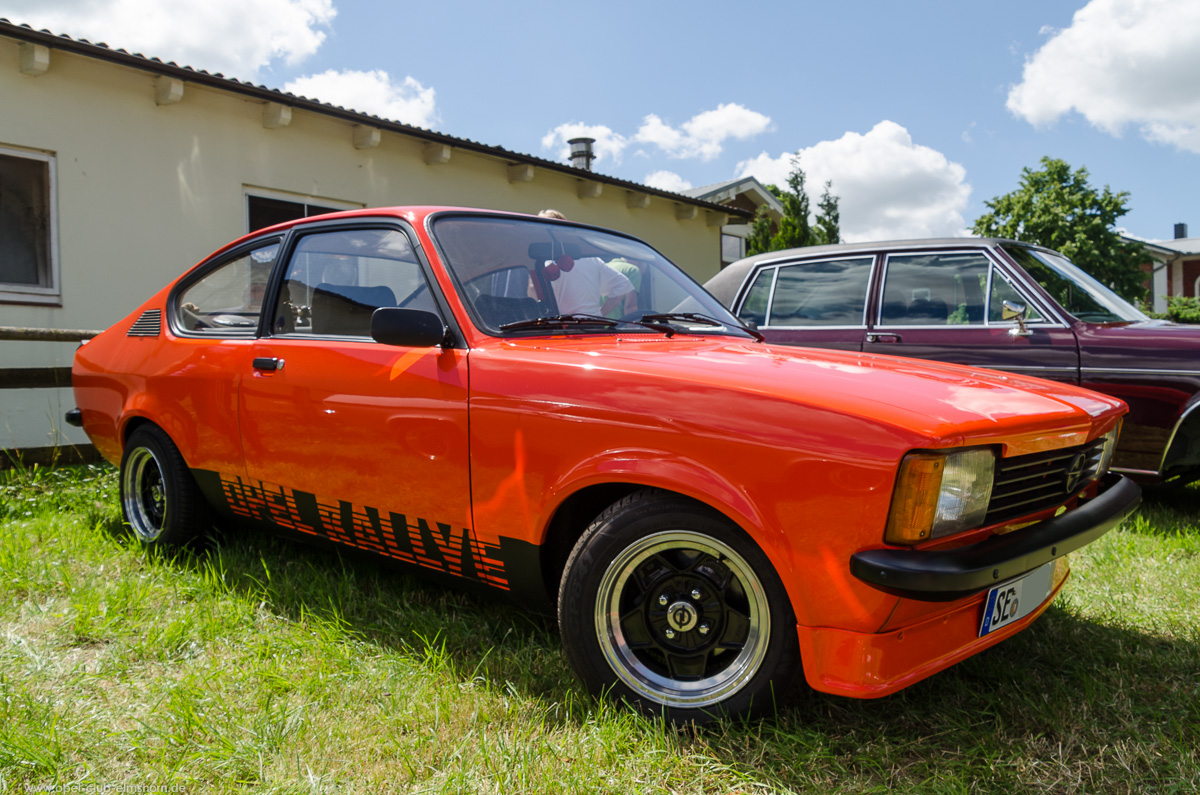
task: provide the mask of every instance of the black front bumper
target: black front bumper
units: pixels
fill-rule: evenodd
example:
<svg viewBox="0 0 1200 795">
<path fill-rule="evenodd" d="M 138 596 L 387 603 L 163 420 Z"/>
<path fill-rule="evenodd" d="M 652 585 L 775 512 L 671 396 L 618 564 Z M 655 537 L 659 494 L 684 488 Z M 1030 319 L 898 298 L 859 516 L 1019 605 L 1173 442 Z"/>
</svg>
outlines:
<svg viewBox="0 0 1200 795">
<path fill-rule="evenodd" d="M 1062 515 L 1004 535 L 995 536 L 973 545 L 944 551 L 920 551 L 893 548 L 868 550 L 851 555 L 850 570 L 856 578 L 886 593 L 923 601 L 951 601 L 984 591 L 996 584 L 1022 575 L 1050 561 L 1083 547 L 1117 525 L 1136 509 L 1141 500 L 1141 488 L 1123 475 L 1110 473 L 1102 479 L 1097 496 Z"/>
</svg>

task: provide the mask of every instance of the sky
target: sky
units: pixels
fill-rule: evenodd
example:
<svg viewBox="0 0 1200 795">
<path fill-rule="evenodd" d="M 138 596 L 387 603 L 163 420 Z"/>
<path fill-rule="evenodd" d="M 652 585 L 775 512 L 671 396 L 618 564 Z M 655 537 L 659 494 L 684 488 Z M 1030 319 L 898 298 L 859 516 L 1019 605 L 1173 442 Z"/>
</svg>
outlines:
<svg viewBox="0 0 1200 795">
<path fill-rule="evenodd" d="M 584 134 L 597 139 L 593 171 L 675 192 L 752 174 L 764 183 L 784 184 L 794 157 L 805 171 L 814 206 L 827 180 L 840 201 L 842 236 L 847 241 L 963 235 L 991 199 L 1018 188 L 1023 167 L 1035 169 L 1046 155 L 1089 170 L 1092 187 L 1128 192 L 1128 214 L 1118 223 L 1123 231 L 1152 241 L 1171 238 L 1175 222 L 1188 223 L 1191 237 L 1200 231 L 1200 0 L 1013 0 L 1007 3 L 845 0 L 835 3 L 804 0 L 544 2 L 341 0 L 0 0 L 0 17 L 240 79 L 517 152 L 568 162 L 566 140 Z"/>
</svg>

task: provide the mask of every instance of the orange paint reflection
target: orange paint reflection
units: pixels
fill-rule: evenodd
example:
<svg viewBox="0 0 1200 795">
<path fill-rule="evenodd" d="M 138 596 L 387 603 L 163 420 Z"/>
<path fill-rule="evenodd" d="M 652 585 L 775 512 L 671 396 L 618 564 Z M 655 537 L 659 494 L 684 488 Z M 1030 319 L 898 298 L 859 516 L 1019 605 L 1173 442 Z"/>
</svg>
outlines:
<svg viewBox="0 0 1200 795">
<path fill-rule="evenodd" d="M 428 352 L 423 349 L 415 349 L 406 352 L 397 359 L 392 365 L 389 377 L 391 381 L 394 380 L 404 373 L 409 367 Z"/>
<path fill-rule="evenodd" d="M 513 437 L 514 463 L 512 472 L 500 481 L 492 497 L 478 506 L 478 514 L 486 515 L 499 512 L 506 501 L 510 499 L 519 505 L 526 529 L 532 527 L 529 500 L 525 498 L 525 476 L 527 464 L 527 452 L 521 429 L 516 429 Z"/>
</svg>

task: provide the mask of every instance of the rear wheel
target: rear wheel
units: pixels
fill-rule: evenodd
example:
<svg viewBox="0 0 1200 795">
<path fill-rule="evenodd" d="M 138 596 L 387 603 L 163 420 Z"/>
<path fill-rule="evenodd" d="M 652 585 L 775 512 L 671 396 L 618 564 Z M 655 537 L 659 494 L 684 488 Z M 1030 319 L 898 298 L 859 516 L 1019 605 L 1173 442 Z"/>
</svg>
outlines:
<svg viewBox="0 0 1200 795">
<path fill-rule="evenodd" d="M 676 495 L 650 490 L 631 494 L 605 511 L 586 531 L 569 558 L 560 588 L 559 621 L 567 655 L 589 691 L 619 696 L 650 714 L 664 714 L 671 720 L 703 722 L 720 715 L 760 714 L 779 705 L 801 672 L 795 622 L 785 590 L 765 554 L 732 523 L 706 507 Z"/>
<path fill-rule="evenodd" d="M 120 481 L 121 506 L 125 520 L 139 541 L 145 546 L 182 545 L 194 540 L 211 526 L 209 509 L 181 455 L 166 433 L 156 426 L 146 425 L 135 430 L 127 442 L 122 459 Z"/>
</svg>

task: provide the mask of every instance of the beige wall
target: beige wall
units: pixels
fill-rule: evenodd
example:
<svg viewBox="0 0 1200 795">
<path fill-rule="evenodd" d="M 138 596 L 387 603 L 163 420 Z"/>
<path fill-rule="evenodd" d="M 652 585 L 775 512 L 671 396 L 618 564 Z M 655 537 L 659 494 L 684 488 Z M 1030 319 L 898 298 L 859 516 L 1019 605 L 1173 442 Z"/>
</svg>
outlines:
<svg viewBox="0 0 1200 795">
<path fill-rule="evenodd" d="M 425 165 L 422 141 L 385 131 L 377 148 L 354 149 L 352 123 L 296 109 L 288 127 L 265 129 L 261 101 L 186 82 L 181 103 L 155 105 L 155 75 L 51 49 L 49 71 L 36 76 L 20 74 L 17 41 L 0 37 L 0 147 L 52 154 L 56 165 L 57 229 L 62 307 L 0 303 L 0 325 L 48 328 L 103 328 L 124 316 L 167 282 L 213 250 L 246 232 L 245 195 L 258 189 L 359 205 L 446 204 L 532 212 L 554 206 L 572 219 L 618 229 L 645 239 L 702 282 L 719 268 L 719 228 L 702 208 L 694 219 L 676 220 L 676 202 L 654 195 L 645 209 L 628 209 L 625 189 L 605 184 L 600 198 L 579 199 L 575 176 L 536 168 L 531 182 L 509 183 L 506 160 L 454 148 L 447 164 Z M 0 448 L 46 445 L 55 440 L 63 411 L 70 407 L 70 390 L 0 390 Z M 0 366 L 68 366 L 74 344 L 0 342 Z M 65 428 L 67 441 L 85 441 L 77 429 Z"/>
</svg>

